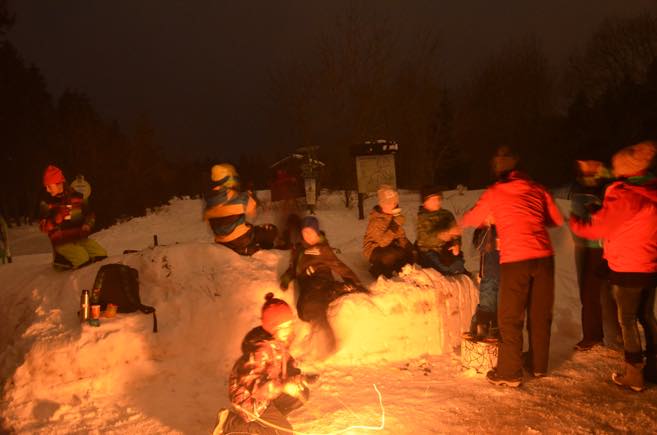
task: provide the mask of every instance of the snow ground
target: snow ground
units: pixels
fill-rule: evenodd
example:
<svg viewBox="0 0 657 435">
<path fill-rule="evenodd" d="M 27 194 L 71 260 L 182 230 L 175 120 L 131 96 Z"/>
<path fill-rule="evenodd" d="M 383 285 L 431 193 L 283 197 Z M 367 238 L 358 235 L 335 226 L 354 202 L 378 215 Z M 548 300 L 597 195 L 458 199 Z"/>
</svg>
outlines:
<svg viewBox="0 0 657 435">
<path fill-rule="evenodd" d="M 6 427 L 17 433 L 186 433 L 209 433 L 218 408 L 228 405 L 226 389 L 228 373 L 239 352 L 240 340 L 250 328 L 257 325 L 263 297 L 269 290 L 292 303 L 294 294 L 278 290 L 277 277 L 287 266 L 288 252 L 264 251 L 245 259 L 214 243 L 201 219 L 201 200 L 175 200 L 168 206 L 93 235 L 112 255 L 106 262 L 123 262 L 139 269 L 143 302 L 157 308 L 160 333 L 151 333 L 152 316 L 133 314 L 102 320 L 99 329 L 80 325 L 75 315 L 81 289 L 91 287 L 99 264 L 73 272 L 55 272 L 51 267 L 47 241 L 34 226 L 10 231 L 15 263 L 0 267 L 0 392 L 3 396 L 0 412 Z M 375 296 L 352 295 L 331 308 L 341 350 L 325 361 L 315 359 L 303 324 L 293 350 L 305 368 L 322 374 L 307 404 L 289 417 L 297 431 L 324 435 L 356 425 L 378 427 L 383 421 L 374 383 L 381 392 L 385 418 L 381 434 L 482 433 L 570 433 L 615 432 L 654 433 L 657 426 L 657 387 L 639 394 L 621 390 L 609 382 L 609 373 L 618 366 L 620 355 L 605 347 L 575 354 L 571 347 L 579 338 L 579 308 L 570 235 L 565 227 L 551 232 L 556 251 L 557 281 L 550 377 L 527 381 L 519 390 L 490 386 L 481 375 L 462 369 L 458 353 L 452 350 L 459 328 L 469 321 L 469 314 L 456 318 L 445 306 L 440 294 L 459 298 L 463 312 L 472 310 L 472 284 L 461 279 L 444 279 L 411 269 L 397 279 L 372 281 L 359 250 L 367 221 L 358 221 L 356 207 L 346 208 L 342 193 L 322 195 L 317 215 L 332 245 L 373 291 Z M 481 192 L 446 193 L 445 206 L 459 215 L 475 202 Z M 401 203 L 407 217 L 406 229 L 411 241 L 415 236 L 416 192 L 402 192 Z M 265 205 L 258 222 L 274 221 L 276 210 L 268 206 L 267 192 L 259 193 Z M 467 243 L 471 232 L 465 232 L 467 268 L 475 271 L 478 259 Z M 361 434 L 375 430 L 353 429 L 342 433 Z M 155 233 L 163 246 L 150 248 Z M 137 253 L 122 255 L 123 249 L 139 249 Z M 367 200 L 366 211 L 373 205 L 373 199 Z M 567 201 L 557 201 L 567 211 Z"/>
</svg>

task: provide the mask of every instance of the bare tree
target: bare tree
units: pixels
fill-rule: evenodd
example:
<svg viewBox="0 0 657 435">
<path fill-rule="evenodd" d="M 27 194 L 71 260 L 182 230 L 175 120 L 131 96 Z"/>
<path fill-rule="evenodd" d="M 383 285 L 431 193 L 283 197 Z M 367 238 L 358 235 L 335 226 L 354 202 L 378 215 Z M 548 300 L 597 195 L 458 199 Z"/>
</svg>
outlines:
<svg viewBox="0 0 657 435">
<path fill-rule="evenodd" d="M 567 84 L 571 95 L 583 93 L 588 99 L 595 99 L 627 82 L 634 83 L 643 82 L 650 67 L 657 59 L 657 16 L 653 13 L 647 11 L 635 17 L 607 19 L 596 31 L 590 39 L 582 52 L 571 57 L 569 70 L 567 76 Z"/>
</svg>

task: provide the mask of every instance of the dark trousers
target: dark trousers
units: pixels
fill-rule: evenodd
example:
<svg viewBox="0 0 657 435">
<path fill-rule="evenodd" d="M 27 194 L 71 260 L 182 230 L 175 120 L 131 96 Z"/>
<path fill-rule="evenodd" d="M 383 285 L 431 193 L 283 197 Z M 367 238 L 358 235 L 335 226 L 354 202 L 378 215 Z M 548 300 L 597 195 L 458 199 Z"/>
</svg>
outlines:
<svg viewBox="0 0 657 435">
<path fill-rule="evenodd" d="M 618 306 L 618 318 L 621 325 L 624 345 L 625 360 L 631 363 L 638 363 L 643 362 L 643 354 L 640 334 L 637 325 L 637 319 L 643 327 L 646 341 L 645 352 L 649 359 L 654 360 L 657 354 L 657 323 L 654 312 L 656 287 L 628 287 L 613 285 L 612 290 Z"/>
<path fill-rule="evenodd" d="M 583 341 L 590 342 L 602 342 L 604 337 L 601 300 L 602 294 L 608 285 L 606 281 L 599 276 L 599 270 L 603 263 L 602 256 L 602 249 L 580 246 L 575 246 L 575 253 L 580 299 L 582 305 L 581 312 L 581 318 L 583 337 Z"/>
<path fill-rule="evenodd" d="M 413 247 L 409 242 L 406 248 L 400 246 L 395 243 L 385 247 L 378 247 L 373 250 L 369 260 L 371 265 L 369 270 L 372 276 L 376 279 L 380 274 L 390 278 L 394 272 L 399 272 L 404 265 L 414 262 L 413 253 Z"/>
<path fill-rule="evenodd" d="M 268 224 L 266 225 L 252 226 L 246 233 L 234 240 L 222 244 L 230 248 L 240 255 L 249 256 L 262 249 L 272 249 L 278 234 L 278 228 L 274 225 Z"/>
<path fill-rule="evenodd" d="M 534 373 L 547 373 L 553 305 L 554 301 L 554 257 L 541 258 L 500 264 L 500 287 L 498 311 L 498 321 L 501 338 L 497 370 L 499 376 L 505 378 L 518 378 L 522 376 L 523 325 L 527 311 L 527 326 L 529 337 L 529 352 L 528 357 Z"/>
<path fill-rule="evenodd" d="M 236 433 L 243 433 L 261 435 L 288 435 L 292 433 L 293 429 L 286 417 L 291 411 L 300 407 L 303 403 L 299 400 L 287 395 L 283 394 L 273 401 L 260 417 L 260 421 L 245 422 L 238 414 L 231 412 L 224 426 L 223 431 L 225 434 Z M 278 427 L 278 429 L 272 426 Z"/>
</svg>

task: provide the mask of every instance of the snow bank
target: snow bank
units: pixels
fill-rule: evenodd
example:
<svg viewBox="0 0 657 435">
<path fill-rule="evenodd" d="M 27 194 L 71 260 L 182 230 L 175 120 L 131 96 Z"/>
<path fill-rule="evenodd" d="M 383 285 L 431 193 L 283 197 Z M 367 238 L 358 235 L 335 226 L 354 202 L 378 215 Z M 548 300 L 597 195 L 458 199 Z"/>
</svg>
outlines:
<svg viewBox="0 0 657 435">
<path fill-rule="evenodd" d="M 217 408 L 227 405 L 226 382 L 244 333 L 257 324 L 264 295 L 271 290 L 294 306 L 294 293 L 279 291 L 277 279 L 288 264 L 288 252 L 263 251 L 247 259 L 213 243 L 206 225 L 200 220 L 201 200 L 176 200 L 169 206 L 94 234 L 113 256 L 104 262 L 122 262 L 139 269 L 143 303 L 157 307 L 160 333 L 152 334 L 152 316 L 135 313 L 102 320 L 99 329 L 80 324 L 76 317 L 80 291 L 91 286 L 100 263 L 66 274 L 51 270 L 49 253 L 30 244 L 36 239 L 35 231 L 21 230 L 28 255 L 18 255 L 13 264 L 0 267 L 0 384 L 3 396 L 0 415 L 18 433 L 205 433 L 211 428 Z M 654 424 L 653 392 L 649 391 L 631 403 L 643 411 L 627 418 L 629 406 L 615 414 L 611 404 L 624 400 L 623 392 L 608 392 L 601 378 L 608 375 L 610 357 L 605 353 L 597 359 L 572 360 L 572 344 L 580 339 L 579 308 L 570 234 L 566 228 L 550 231 L 556 254 L 556 294 L 551 365 L 556 374 L 536 388 L 532 382 L 521 393 L 492 389 L 482 380 L 463 376 L 457 354 L 452 352 L 477 303 L 473 285 L 467 277 L 450 278 L 409 267 L 397 278 L 372 281 L 360 251 L 366 221 L 358 221 L 356 205 L 346 208 L 342 191 L 320 197 L 317 215 L 339 257 L 355 270 L 373 294 L 348 295 L 332 304 L 329 315 L 341 349 L 324 362 L 310 360 L 308 328 L 301 325 L 294 351 L 304 365 L 311 365 L 323 374 L 307 406 L 291 417 L 295 427 L 311 432 L 338 430 L 355 423 L 379 424 L 379 407 L 371 383 L 380 384 L 386 405 L 387 433 L 462 432 L 476 427 L 482 431 L 568 431 L 571 427 L 554 419 L 540 420 L 551 413 L 572 411 L 564 421 L 574 421 L 583 432 L 610 421 L 608 428 L 622 430 Z M 444 204 L 458 215 L 475 203 L 481 192 L 446 193 Z M 407 216 L 406 230 L 411 240 L 415 237 L 415 213 L 419 204 L 417 193 L 401 191 L 401 205 Z M 464 233 L 466 268 L 477 271 L 477 255 L 470 245 L 471 230 Z M 274 221 L 275 211 L 262 194 L 263 208 L 258 222 Z M 522 419 L 510 418 L 520 400 L 534 407 Z M 601 399 L 611 410 L 602 419 L 592 411 Z M 473 408 L 488 410 L 481 415 L 498 415 L 500 424 L 471 414 Z M 569 378 L 584 379 L 595 387 L 575 387 Z M 587 399 L 590 388 L 597 398 L 593 407 Z M 154 233 L 164 246 L 151 248 Z M 138 253 L 122 255 L 123 249 L 141 249 Z M 495 398 L 482 404 L 482 392 Z M 375 199 L 368 198 L 364 207 L 369 211 Z M 558 204 L 566 211 L 569 203 L 559 200 Z"/>
</svg>

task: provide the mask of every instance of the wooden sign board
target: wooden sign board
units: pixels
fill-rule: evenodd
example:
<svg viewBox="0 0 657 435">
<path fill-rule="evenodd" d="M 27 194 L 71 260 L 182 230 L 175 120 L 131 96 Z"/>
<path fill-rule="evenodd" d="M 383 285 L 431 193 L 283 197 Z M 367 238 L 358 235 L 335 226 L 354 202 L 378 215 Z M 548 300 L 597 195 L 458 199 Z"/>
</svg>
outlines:
<svg viewBox="0 0 657 435">
<path fill-rule="evenodd" d="M 378 188 L 381 184 L 387 184 L 396 188 L 396 181 L 395 162 L 394 155 L 390 154 L 380 155 L 356 156 L 358 188 L 358 193 L 367 193 L 376 192 Z"/>
</svg>

